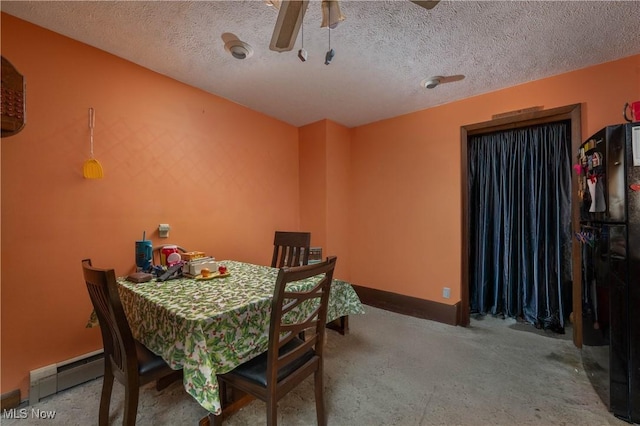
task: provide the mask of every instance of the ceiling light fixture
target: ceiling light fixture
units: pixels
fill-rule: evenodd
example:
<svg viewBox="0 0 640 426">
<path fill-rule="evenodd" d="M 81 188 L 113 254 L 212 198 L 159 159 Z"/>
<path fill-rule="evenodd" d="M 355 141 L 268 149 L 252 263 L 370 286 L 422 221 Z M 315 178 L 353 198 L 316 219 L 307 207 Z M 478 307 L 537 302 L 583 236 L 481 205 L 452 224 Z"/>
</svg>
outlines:
<svg viewBox="0 0 640 426">
<path fill-rule="evenodd" d="M 225 44 L 224 45 L 225 50 L 231 54 L 234 58 L 239 59 L 245 59 L 251 57 L 253 54 L 253 48 L 249 44 L 238 39 L 238 37 L 231 33 L 225 33 L 221 36 Z"/>
<path fill-rule="evenodd" d="M 253 55 L 253 51 L 252 47 L 248 44 L 239 40 L 235 40 L 225 44 L 225 50 L 231 53 L 232 56 L 237 59 L 245 59 L 250 57 Z"/>
<path fill-rule="evenodd" d="M 447 76 L 435 76 L 426 78 L 420 82 L 421 86 L 426 89 L 433 89 L 442 84 L 455 82 L 463 80 L 466 77 L 463 75 L 451 75 Z"/>
<path fill-rule="evenodd" d="M 429 89 L 433 89 L 439 85 L 440 85 L 442 78 L 438 76 L 434 77 L 432 77 L 422 80 L 421 85 L 424 88 Z"/>
</svg>

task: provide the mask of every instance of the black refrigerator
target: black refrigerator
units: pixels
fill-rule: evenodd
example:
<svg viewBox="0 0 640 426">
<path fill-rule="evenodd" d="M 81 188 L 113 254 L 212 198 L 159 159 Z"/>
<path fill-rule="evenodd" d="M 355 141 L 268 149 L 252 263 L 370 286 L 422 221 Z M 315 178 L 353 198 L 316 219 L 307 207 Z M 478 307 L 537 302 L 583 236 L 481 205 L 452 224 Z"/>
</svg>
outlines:
<svg viewBox="0 0 640 426">
<path fill-rule="evenodd" d="M 580 231 L 575 236 L 581 243 L 582 259 L 583 345 L 607 347 L 608 366 L 609 408 L 614 415 L 629 422 L 640 423 L 640 122 L 608 126 L 587 139 L 580 147 L 574 167 L 579 176 Z"/>
</svg>

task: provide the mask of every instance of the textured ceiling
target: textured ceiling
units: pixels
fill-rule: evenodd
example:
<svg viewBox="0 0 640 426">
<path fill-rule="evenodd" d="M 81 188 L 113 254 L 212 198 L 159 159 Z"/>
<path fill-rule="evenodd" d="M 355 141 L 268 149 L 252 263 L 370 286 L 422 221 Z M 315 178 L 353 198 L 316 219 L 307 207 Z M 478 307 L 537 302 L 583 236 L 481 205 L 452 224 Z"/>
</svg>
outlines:
<svg viewBox="0 0 640 426">
<path fill-rule="evenodd" d="M 293 51 L 282 53 L 270 51 L 269 45 L 278 12 L 260 0 L 247 1 L 68 1 L 1 1 L 2 11 L 106 51 L 155 71 L 297 126 L 308 124 L 325 118 L 352 127 L 640 53 L 640 6 L 637 1 L 443 1 L 430 11 L 405 0 L 385 1 L 342 1 L 341 8 L 347 19 L 331 32 L 331 46 L 337 54 L 330 65 L 323 64 L 329 41 L 328 30 L 319 28 L 321 20 L 320 2 L 311 0 L 304 21 L 304 47 L 308 53 L 308 60 L 301 63 L 296 54 L 302 43 L 300 36 Z M 224 48 L 222 33 L 232 33 L 253 47 L 253 56 L 243 60 L 234 59 Z M 422 79 L 435 75 L 464 75 L 465 79 L 427 90 L 419 86 Z"/>
</svg>

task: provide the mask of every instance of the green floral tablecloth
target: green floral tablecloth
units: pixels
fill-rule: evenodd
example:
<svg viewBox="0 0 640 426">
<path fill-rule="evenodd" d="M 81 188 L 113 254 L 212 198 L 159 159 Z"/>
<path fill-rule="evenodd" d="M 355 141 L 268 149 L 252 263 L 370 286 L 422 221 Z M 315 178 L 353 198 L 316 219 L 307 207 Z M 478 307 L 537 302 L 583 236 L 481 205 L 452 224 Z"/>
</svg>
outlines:
<svg viewBox="0 0 640 426">
<path fill-rule="evenodd" d="M 184 369 L 184 387 L 204 408 L 213 413 L 221 412 L 216 374 L 228 372 L 240 364 L 265 351 L 268 345 L 268 335 L 271 298 L 274 290 L 278 269 L 233 261 L 221 261 L 229 270 L 231 276 L 206 280 L 198 280 L 185 278 L 163 282 L 131 283 L 122 278 L 118 279 L 121 298 L 134 336 L 154 352 L 162 357 L 175 369 Z M 332 284 L 327 320 L 332 321 L 342 316 L 365 313 L 362 305 L 352 286 L 344 281 L 334 280 Z M 312 285 L 313 280 L 308 280 L 294 285 Z"/>
</svg>

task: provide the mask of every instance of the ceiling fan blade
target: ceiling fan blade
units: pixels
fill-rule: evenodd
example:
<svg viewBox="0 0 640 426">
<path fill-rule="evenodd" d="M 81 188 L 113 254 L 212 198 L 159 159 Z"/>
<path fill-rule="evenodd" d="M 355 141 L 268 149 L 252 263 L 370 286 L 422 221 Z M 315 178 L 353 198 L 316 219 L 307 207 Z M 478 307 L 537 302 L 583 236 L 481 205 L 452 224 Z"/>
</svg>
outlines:
<svg viewBox="0 0 640 426">
<path fill-rule="evenodd" d="M 321 28 L 329 27 L 331 29 L 335 29 L 340 23 L 347 18 L 342 14 L 340 7 L 340 0 L 322 0 L 321 4 L 322 16 Z"/>
<path fill-rule="evenodd" d="M 278 16 L 269 48 L 274 51 L 281 52 L 292 50 L 294 45 L 308 5 L 308 0 L 283 0 L 280 5 Z"/>
<path fill-rule="evenodd" d="M 431 9 L 435 7 L 439 2 L 441 0 L 422 1 L 418 1 L 410 0 L 414 3 L 422 7 L 427 9 Z"/>
</svg>

